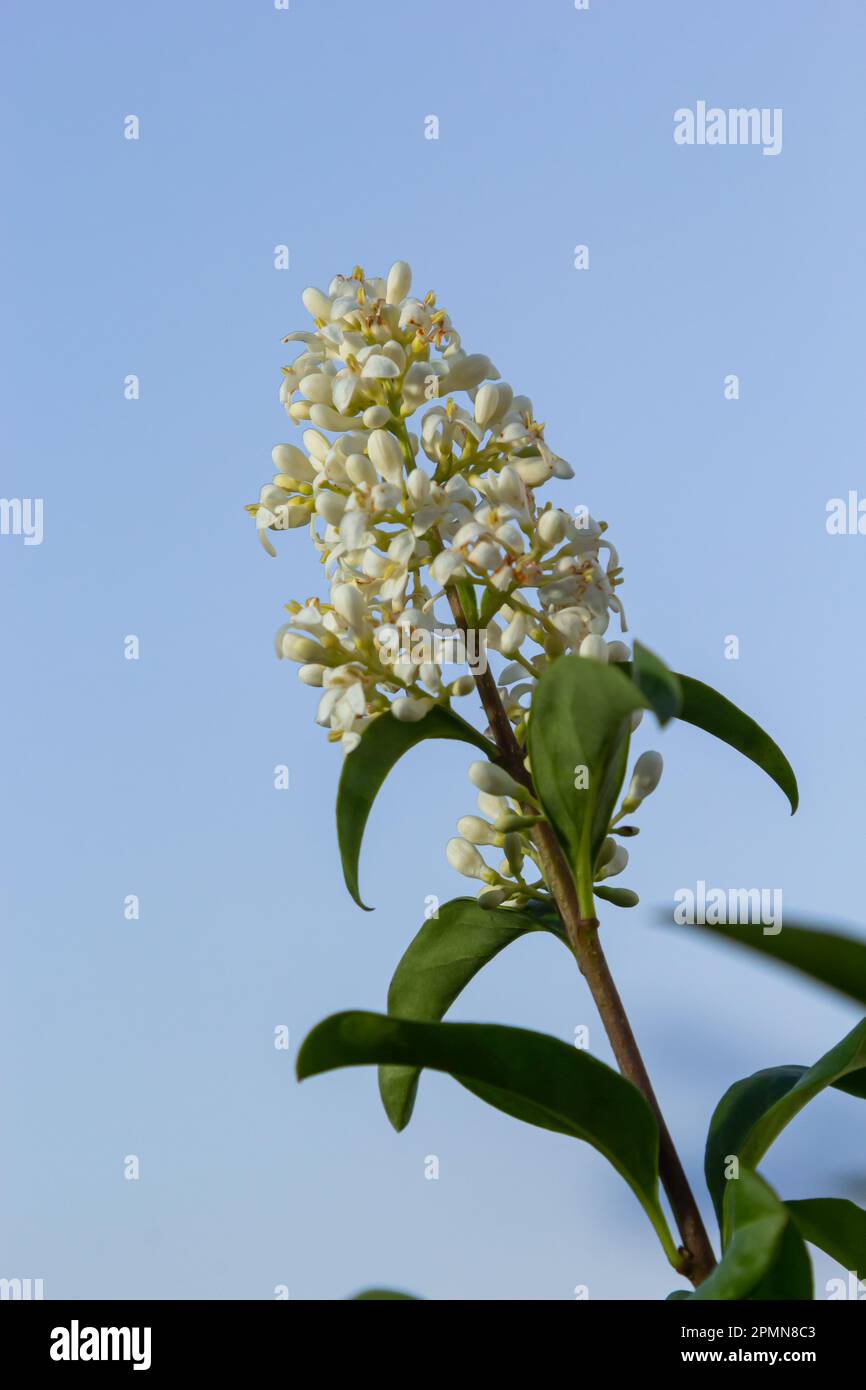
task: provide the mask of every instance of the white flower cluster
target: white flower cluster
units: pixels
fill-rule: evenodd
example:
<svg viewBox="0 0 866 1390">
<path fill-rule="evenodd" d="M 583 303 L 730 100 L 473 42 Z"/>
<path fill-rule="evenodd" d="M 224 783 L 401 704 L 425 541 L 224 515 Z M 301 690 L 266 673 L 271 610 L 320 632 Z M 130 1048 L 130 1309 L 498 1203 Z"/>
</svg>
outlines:
<svg viewBox="0 0 866 1390">
<path fill-rule="evenodd" d="M 409 265 L 397 261 L 385 278 L 367 279 L 360 268 L 302 296 L 314 325 L 283 340 L 302 344 L 300 354 L 285 371 L 280 397 L 291 420 L 303 428 L 303 448 L 281 443 L 272 450 L 276 474 L 251 507 L 264 548 L 273 555 L 272 533 L 307 525 L 330 579 L 330 597 L 286 605 L 290 617 L 277 635 L 277 654 L 300 662 L 300 680 L 323 689 L 317 718 L 348 751 L 368 722 L 390 707 L 397 718 L 419 719 L 431 706 L 472 690 L 470 675 L 447 678 L 435 635 L 442 628 L 434 609 L 447 585 L 470 585 L 481 617 L 475 624 L 486 647 L 508 659 L 497 678 L 508 715 L 517 726 L 526 716 L 526 698 L 547 664 L 566 650 L 604 660 L 628 659 L 625 644 L 603 640 L 612 611 L 626 628 L 616 589 L 621 579 L 616 552 L 584 508 L 574 515 L 536 501 L 535 491 L 552 477 L 572 478 L 572 467 L 549 449 L 528 397 L 515 395 L 486 355 L 466 353 L 449 317 L 432 294 L 413 298 Z"/>
<path fill-rule="evenodd" d="M 481 815 L 464 816 L 457 822 L 458 835 L 448 842 L 446 853 L 449 863 L 460 875 L 481 881 L 477 899 L 485 906 L 521 907 L 533 900 L 550 902 L 550 894 L 544 880 L 538 855 L 531 838 L 531 830 L 540 818 L 525 811 L 531 800 L 526 788 L 517 784 L 503 769 L 489 762 L 477 761 L 469 767 L 469 779 L 477 790 L 477 802 Z M 626 795 L 599 852 L 593 877 L 597 884 L 620 874 L 629 862 L 628 850 L 614 836 L 632 836 L 639 833 L 636 825 L 620 826 L 621 819 L 632 814 L 658 785 L 662 772 L 662 756 L 656 751 L 646 751 L 638 757 Z M 479 847 L 494 847 L 502 850 L 504 857 L 495 869 L 484 860 Z M 527 882 L 525 864 L 528 859 L 536 867 L 539 876 L 535 882 Z"/>
</svg>

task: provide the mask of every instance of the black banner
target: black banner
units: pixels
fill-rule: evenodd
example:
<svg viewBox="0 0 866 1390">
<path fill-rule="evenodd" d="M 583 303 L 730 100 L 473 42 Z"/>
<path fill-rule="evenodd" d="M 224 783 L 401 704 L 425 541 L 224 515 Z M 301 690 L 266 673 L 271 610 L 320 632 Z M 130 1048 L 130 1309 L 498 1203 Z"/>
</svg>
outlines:
<svg viewBox="0 0 866 1390">
<path fill-rule="evenodd" d="M 423 1372 L 427 1380 L 441 1355 L 444 1375 L 453 1361 L 454 1346 L 447 1337 L 457 1309 L 458 1326 L 477 1304 L 450 1305 L 379 1314 L 328 1304 L 318 1306 L 305 1302 L 17 1302 L 0 1304 L 0 1328 L 4 1367 L 15 1364 L 21 1374 L 98 1375 L 100 1368 L 154 1379 L 188 1370 L 215 1377 L 270 1366 L 296 1371 L 299 1355 L 332 1374 L 343 1366 L 354 1372 L 382 1358 L 385 1344 L 393 1350 L 393 1338 L 423 1336 Z M 560 1307 L 551 1330 L 565 1340 L 543 1353 L 560 1359 L 571 1346 L 577 1372 L 601 1356 L 608 1372 L 668 1370 L 674 1368 L 805 1366 L 823 1375 L 853 1361 L 862 1347 L 864 1319 L 855 1299 L 809 1303 L 576 1302 Z M 501 1303 L 510 1318 L 504 1332 L 498 1327 L 498 1315 L 489 1304 L 477 1353 L 495 1365 L 502 1355 L 512 1356 L 517 1332 L 512 1303 Z M 531 1339 L 538 1306 L 534 1304 L 522 1338 Z M 329 1334 L 322 1341 L 322 1316 L 328 1318 Z"/>
</svg>

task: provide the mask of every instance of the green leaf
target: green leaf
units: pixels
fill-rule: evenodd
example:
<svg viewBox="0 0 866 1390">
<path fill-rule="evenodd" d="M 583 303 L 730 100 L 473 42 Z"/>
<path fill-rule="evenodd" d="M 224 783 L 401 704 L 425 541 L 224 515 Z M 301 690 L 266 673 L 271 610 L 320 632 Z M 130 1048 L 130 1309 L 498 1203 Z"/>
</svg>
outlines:
<svg viewBox="0 0 866 1390">
<path fill-rule="evenodd" d="M 421 1301 L 414 1295 L 400 1291 L 381 1288 L 371 1288 L 354 1295 L 352 1301 L 394 1300 Z"/>
<path fill-rule="evenodd" d="M 803 1243 L 785 1206 L 761 1177 L 747 1168 L 742 1168 L 738 1180 L 730 1182 L 726 1196 L 727 1216 L 733 1234 L 722 1259 L 714 1271 L 690 1296 L 692 1301 L 731 1300 L 809 1300 L 812 1296 L 811 1266 Z"/>
<path fill-rule="evenodd" d="M 751 760 L 768 774 L 788 797 L 793 814 L 797 809 L 799 796 L 796 778 L 788 761 L 778 746 L 753 719 L 717 691 L 700 681 L 680 674 L 678 678 L 682 693 L 682 705 L 679 718 L 715 736 Z"/>
<path fill-rule="evenodd" d="M 756 1122 L 776 1101 L 787 1094 L 806 1069 L 801 1066 L 780 1066 L 759 1071 L 733 1084 L 722 1097 L 711 1118 L 706 1145 L 704 1167 L 706 1181 L 721 1227 L 726 1187 L 725 1166 L 729 1157 L 738 1157 L 742 1144 Z"/>
<path fill-rule="evenodd" d="M 484 591 L 482 598 L 479 621 L 479 627 L 485 630 L 499 610 L 507 601 L 509 596 L 506 591 L 497 591 L 489 588 Z"/>
<path fill-rule="evenodd" d="M 787 965 L 866 1006 L 866 943 L 840 933 L 820 930 L 786 921 L 781 933 L 766 935 L 753 924 L 726 925 L 703 923 L 697 930 L 713 933 Z"/>
<path fill-rule="evenodd" d="M 296 1062 L 299 1079 L 344 1066 L 371 1064 L 428 1068 L 451 1074 L 460 1084 L 496 1108 L 527 1123 L 588 1142 L 607 1158 L 636 1194 L 672 1260 L 678 1258 L 658 1202 L 658 1128 L 646 1100 L 630 1082 L 586 1052 L 547 1035 L 499 1025 L 414 1022 L 366 1012 L 347 1012 L 327 1018 L 313 1029 L 302 1045 Z"/>
<path fill-rule="evenodd" d="M 528 742 L 533 778 L 542 807 L 554 828 L 574 871 L 586 879 L 605 835 L 624 775 L 630 714 L 649 705 L 625 672 L 578 656 L 562 656 L 547 670 L 535 689 L 528 731 Z M 588 786 L 576 787 L 576 769 L 587 769 Z"/>
<path fill-rule="evenodd" d="M 810 1068 L 787 1066 L 763 1070 L 734 1084 L 721 1099 L 711 1120 L 705 1156 L 706 1179 L 718 1214 L 725 1184 L 724 1165 L 728 1157 L 737 1156 L 742 1166 L 755 1168 L 781 1131 L 807 1103 L 827 1087 L 833 1086 L 861 1098 L 866 1098 L 866 1022 L 865 1018 L 839 1043 Z"/>
<path fill-rule="evenodd" d="M 636 641 L 634 645 L 632 671 L 632 679 L 646 697 L 662 726 L 681 713 L 682 691 L 679 679 L 654 653 Z"/>
<path fill-rule="evenodd" d="M 469 630 L 478 628 L 479 622 L 475 585 L 469 580 L 455 582 L 455 586 Z"/>
<path fill-rule="evenodd" d="M 803 1074 L 784 1095 L 780 1096 L 750 1129 L 741 1150 L 741 1161 L 750 1167 L 755 1167 L 782 1130 L 806 1104 L 823 1090 L 847 1078 L 854 1083 L 854 1094 L 861 1094 L 866 1077 L 866 1018 L 839 1043 Z M 862 1073 L 859 1078 L 851 1074 Z"/>
<path fill-rule="evenodd" d="M 850 1200 L 838 1198 L 790 1200 L 786 1205 L 794 1220 L 803 1239 L 822 1249 L 846 1269 L 855 1272 L 858 1279 L 866 1279 L 866 1212 Z"/>
<path fill-rule="evenodd" d="M 388 997 L 388 1013 L 392 1016 L 419 1021 L 439 1021 L 476 973 L 508 945 L 530 932 L 546 930 L 568 942 L 556 912 L 481 907 L 475 899 L 459 898 L 440 907 L 436 918 L 427 919 L 407 948 L 393 976 Z M 413 1110 L 420 1072 L 417 1068 L 384 1066 L 379 1068 L 379 1088 L 385 1110 L 394 1128 L 399 1131 L 407 1125 Z"/>
<path fill-rule="evenodd" d="M 358 880 L 359 858 L 364 830 L 373 802 L 387 775 L 404 753 L 426 739 L 458 740 L 474 745 L 493 760 L 498 755 L 495 746 L 468 723 L 450 710 L 437 705 L 417 722 L 398 721 L 389 711 L 373 720 L 364 731 L 359 744 L 345 759 L 339 784 L 336 813 L 339 846 L 346 885 L 355 902 L 365 910 L 370 910 L 361 900 Z"/>
</svg>

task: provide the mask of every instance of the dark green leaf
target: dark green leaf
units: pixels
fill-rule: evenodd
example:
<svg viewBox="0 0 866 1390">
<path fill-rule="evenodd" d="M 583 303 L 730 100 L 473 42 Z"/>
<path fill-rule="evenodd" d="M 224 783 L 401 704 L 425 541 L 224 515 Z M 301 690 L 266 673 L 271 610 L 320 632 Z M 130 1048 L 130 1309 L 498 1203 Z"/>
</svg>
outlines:
<svg viewBox="0 0 866 1390">
<path fill-rule="evenodd" d="M 646 697 L 662 726 L 681 713 L 682 693 L 678 677 L 651 651 L 636 641 L 634 645 L 632 675 L 634 682 Z"/>
<path fill-rule="evenodd" d="M 866 1020 L 863 1020 L 835 1047 L 810 1068 L 789 1065 L 760 1071 L 734 1084 L 722 1098 L 711 1120 L 705 1156 L 705 1171 L 709 1189 L 719 1213 L 725 1184 L 724 1169 L 726 1159 L 735 1155 L 745 1167 L 755 1168 L 781 1131 L 807 1103 L 827 1087 L 832 1086 L 866 1099 Z"/>
<path fill-rule="evenodd" d="M 725 1173 L 728 1158 L 739 1157 L 743 1142 L 758 1119 L 779 1099 L 788 1093 L 806 1070 L 803 1066 L 780 1066 L 759 1071 L 733 1084 L 722 1097 L 711 1118 L 706 1145 L 704 1166 L 707 1185 L 721 1227 L 725 1192 L 728 1185 Z"/>
<path fill-rule="evenodd" d="M 866 1279 L 866 1212 L 850 1200 L 838 1198 L 790 1200 L 786 1204 L 791 1213 L 803 1239 L 822 1249 L 846 1269 L 854 1271 L 859 1279 Z"/>
<path fill-rule="evenodd" d="M 439 1021 L 476 973 L 508 945 L 530 932 L 547 930 L 568 943 L 556 912 L 481 907 L 475 899 L 459 898 L 439 907 L 437 916 L 426 921 L 407 948 L 393 976 L 388 997 L 388 1015 L 419 1021 Z M 379 1068 L 379 1089 L 386 1112 L 394 1128 L 402 1131 L 411 1117 L 420 1073 L 417 1068 L 384 1066 Z"/>
<path fill-rule="evenodd" d="M 724 1300 L 746 1300 L 809 1299 L 812 1295 L 811 1269 L 807 1255 L 787 1210 L 764 1180 L 747 1168 L 742 1168 L 738 1179 L 729 1184 L 726 1196 L 727 1219 L 733 1235 L 717 1268 L 690 1296 L 695 1301 Z"/>
<path fill-rule="evenodd" d="M 788 965 L 866 1006 L 866 943 L 841 933 L 819 930 L 786 921 L 781 932 L 766 936 L 758 925 L 729 925 L 711 924 L 701 925 L 698 929 L 745 946 L 767 957 Z"/>
<path fill-rule="evenodd" d="M 394 1300 L 421 1301 L 414 1295 L 399 1291 L 380 1288 L 371 1288 L 354 1295 L 352 1301 Z"/>
<path fill-rule="evenodd" d="M 453 712 L 441 706 L 434 706 L 420 721 L 400 722 L 388 712 L 373 720 L 363 733 L 359 744 L 345 759 L 339 785 L 337 803 L 337 832 L 345 882 L 354 900 L 365 910 L 369 910 L 360 898 L 358 879 L 359 857 L 364 830 L 374 800 L 388 773 L 404 753 L 425 739 L 444 739 L 464 741 L 478 748 L 491 758 L 497 757 L 497 749 L 473 727 Z"/>
<path fill-rule="evenodd" d="M 635 710 L 647 707 L 647 700 L 621 670 L 576 656 L 560 657 L 541 678 L 535 691 L 527 735 L 533 778 L 540 801 L 563 846 L 573 869 L 579 873 L 582 859 L 591 868 L 603 840 L 625 770 L 624 747 L 630 716 Z M 585 768 L 589 779 L 586 788 L 575 785 L 577 771 Z"/>
<path fill-rule="evenodd" d="M 741 1148 L 741 1161 L 750 1167 L 755 1167 L 782 1130 L 806 1104 L 823 1090 L 847 1077 L 858 1089 L 864 1078 L 852 1076 L 866 1068 L 866 1020 L 863 1020 L 841 1041 L 803 1074 L 784 1095 L 780 1096 L 751 1127 Z"/>
<path fill-rule="evenodd" d="M 586 1141 L 599 1150 L 629 1184 L 643 1206 L 671 1258 L 677 1256 L 658 1203 L 658 1132 L 655 1119 L 643 1097 L 629 1081 L 584 1051 L 541 1033 L 496 1025 L 413 1022 L 365 1012 L 347 1012 L 330 1017 L 315 1027 L 301 1046 L 296 1065 L 300 1079 L 343 1066 L 371 1064 L 428 1068 L 449 1073 L 466 1088 L 503 1112 L 531 1124 Z"/>
<path fill-rule="evenodd" d="M 678 678 L 682 693 L 682 705 L 679 718 L 715 736 L 735 749 L 761 767 L 777 784 L 789 799 L 793 814 L 797 809 L 799 797 L 796 779 L 790 764 L 778 746 L 753 719 L 717 691 L 700 681 L 680 674 Z"/>
</svg>

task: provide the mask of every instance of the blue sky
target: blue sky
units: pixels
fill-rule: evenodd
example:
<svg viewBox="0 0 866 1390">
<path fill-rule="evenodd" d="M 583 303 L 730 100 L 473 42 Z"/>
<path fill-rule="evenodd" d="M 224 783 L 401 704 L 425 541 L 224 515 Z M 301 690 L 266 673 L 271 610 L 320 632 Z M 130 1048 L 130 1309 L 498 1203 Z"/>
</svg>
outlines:
<svg viewBox="0 0 866 1390">
<path fill-rule="evenodd" d="M 857 1 L 606 1 L 417 6 L 293 0 L 287 13 L 265 0 L 132 6 L 6 3 L 2 22 L 5 185 L 2 496 L 44 498 L 44 543 L 0 536 L 0 586 L 5 654 L 2 843 L 4 1118 L 3 1277 L 43 1277 L 46 1296 L 258 1298 L 341 1298 L 367 1283 L 397 1284 L 434 1298 L 550 1299 L 663 1297 L 674 1281 L 629 1191 L 593 1150 L 507 1120 L 443 1077 L 425 1076 L 413 1125 L 392 1134 L 366 1069 L 294 1084 L 291 1056 L 310 1025 L 338 1008 L 382 1008 L 391 971 L 422 916 L 425 897 L 462 892 L 443 855 L 456 818 L 472 809 L 462 748 L 421 749 L 394 773 L 371 819 L 361 877 L 376 914 L 361 915 L 341 885 L 332 817 L 340 757 L 313 723 L 313 696 L 271 652 L 284 601 L 316 592 L 322 580 L 302 533 L 282 538 L 277 561 L 262 553 L 243 507 L 270 476 L 270 446 L 295 437 L 277 401 L 282 334 L 303 325 L 300 291 L 360 262 L 371 274 L 404 257 L 451 312 L 469 350 L 486 351 L 535 408 L 577 475 L 556 497 L 605 518 L 622 559 L 630 629 L 676 667 L 719 686 L 778 737 L 801 779 L 802 811 L 790 820 L 781 793 L 752 766 L 685 726 L 637 740 L 664 752 L 666 776 L 645 812 L 627 880 L 643 897 L 637 912 L 605 915 L 605 945 L 672 1129 L 697 1185 L 707 1118 L 727 1085 L 758 1066 L 814 1060 L 858 1020 L 854 1008 L 727 950 L 654 925 L 678 888 L 695 884 L 782 887 L 787 913 L 861 925 L 865 537 L 826 534 L 826 501 L 866 487 L 863 465 L 862 74 L 866 13 Z M 453 1016 L 531 1026 L 568 1039 L 585 1023 L 596 1055 L 611 1057 L 582 979 L 553 940 L 521 941 L 470 986 Z M 795 1121 L 765 1166 L 784 1197 L 863 1193 L 864 1111 L 835 1093 Z M 672 113 L 697 103 L 783 109 L 783 148 L 676 146 Z M 273 790 L 274 764 L 290 766 L 290 790 Z M 291 1029 L 291 1055 L 272 1046 L 279 1024 Z M 123 919 L 126 895 L 140 895 L 140 921 Z M 573 269 L 574 245 L 589 246 L 590 270 Z M 140 1180 L 124 1181 L 125 1155 L 139 1155 Z M 126 635 L 140 638 L 140 661 L 123 660 Z M 140 140 L 122 138 L 126 115 L 140 117 Z M 726 374 L 740 376 L 740 400 L 724 399 Z M 290 269 L 273 268 L 277 244 L 289 246 Z M 140 399 L 123 398 L 127 375 L 140 377 Z M 740 660 L 724 659 L 727 635 L 739 636 Z M 440 139 L 424 140 L 427 115 L 439 116 Z M 428 1154 L 440 1158 L 439 1181 L 423 1177 Z M 835 1269 L 818 1259 L 818 1289 Z"/>
</svg>

